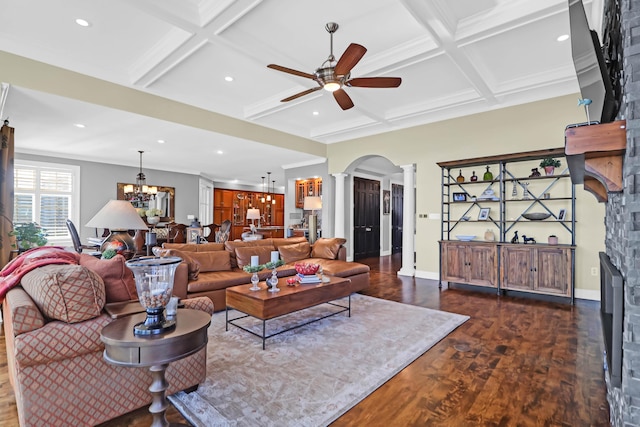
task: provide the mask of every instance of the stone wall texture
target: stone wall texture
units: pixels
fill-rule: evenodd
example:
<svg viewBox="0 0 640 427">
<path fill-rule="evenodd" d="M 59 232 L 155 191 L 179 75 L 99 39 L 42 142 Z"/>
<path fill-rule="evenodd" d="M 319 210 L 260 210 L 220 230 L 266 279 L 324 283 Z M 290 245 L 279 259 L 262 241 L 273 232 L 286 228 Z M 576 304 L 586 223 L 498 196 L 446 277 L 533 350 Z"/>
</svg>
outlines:
<svg viewBox="0 0 640 427">
<path fill-rule="evenodd" d="M 608 395 L 611 411 L 611 424 L 616 427 L 640 426 L 640 0 L 608 0 L 606 4 L 618 1 L 620 6 L 623 41 L 624 75 L 623 79 L 624 97 L 624 104 L 620 110 L 618 118 L 627 118 L 627 149 L 625 155 L 623 170 L 624 189 L 622 193 L 610 193 L 606 209 L 606 250 L 612 262 L 623 275 L 625 283 L 624 294 L 625 308 L 623 328 L 623 351 L 622 384 L 620 390 L 611 387 L 607 378 Z"/>
</svg>

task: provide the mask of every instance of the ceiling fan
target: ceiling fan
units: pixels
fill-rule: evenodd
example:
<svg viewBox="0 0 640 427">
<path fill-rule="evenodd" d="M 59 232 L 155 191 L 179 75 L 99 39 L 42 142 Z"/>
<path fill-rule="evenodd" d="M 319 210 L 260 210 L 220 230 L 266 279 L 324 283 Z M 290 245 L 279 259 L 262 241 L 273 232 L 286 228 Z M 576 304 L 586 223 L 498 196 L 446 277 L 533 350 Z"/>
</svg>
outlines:
<svg viewBox="0 0 640 427">
<path fill-rule="evenodd" d="M 281 100 L 281 102 L 287 102 L 322 89 L 332 92 L 335 99 L 343 110 L 351 109 L 354 105 L 349 95 L 344 91 L 343 86 L 354 87 L 383 88 L 399 87 L 401 83 L 401 78 L 393 77 L 376 77 L 350 78 L 350 71 L 363 57 L 367 49 L 359 44 L 351 43 L 337 62 L 333 54 L 333 35 L 339 28 L 337 23 L 330 22 L 326 24 L 325 28 L 330 34 L 330 54 L 327 60 L 312 74 L 299 71 L 274 64 L 269 64 L 268 67 L 283 72 L 315 80 L 319 86 L 301 92 Z"/>
</svg>

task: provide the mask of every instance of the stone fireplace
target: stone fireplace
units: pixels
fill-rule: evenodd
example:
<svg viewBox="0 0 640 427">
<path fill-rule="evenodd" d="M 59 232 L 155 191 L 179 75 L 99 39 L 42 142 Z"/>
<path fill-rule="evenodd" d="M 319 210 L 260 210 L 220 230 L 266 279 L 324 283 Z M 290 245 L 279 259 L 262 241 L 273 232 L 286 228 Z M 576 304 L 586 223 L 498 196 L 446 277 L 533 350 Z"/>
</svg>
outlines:
<svg viewBox="0 0 640 427">
<path fill-rule="evenodd" d="M 605 0 L 604 35 L 603 45 L 607 45 L 607 34 L 615 33 L 616 27 L 621 29 L 624 71 L 622 79 L 624 96 L 618 117 L 626 119 L 627 131 L 627 143 L 623 166 L 623 191 L 619 193 L 609 193 L 606 208 L 605 222 L 606 232 L 606 254 L 613 265 L 620 273 L 624 281 L 622 295 L 624 310 L 622 321 L 622 361 L 619 386 L 616 378 L 605 371 L 611 415 L 611 424 L 617 427 L 640 426 L 640 0 Z"/>
</svg>

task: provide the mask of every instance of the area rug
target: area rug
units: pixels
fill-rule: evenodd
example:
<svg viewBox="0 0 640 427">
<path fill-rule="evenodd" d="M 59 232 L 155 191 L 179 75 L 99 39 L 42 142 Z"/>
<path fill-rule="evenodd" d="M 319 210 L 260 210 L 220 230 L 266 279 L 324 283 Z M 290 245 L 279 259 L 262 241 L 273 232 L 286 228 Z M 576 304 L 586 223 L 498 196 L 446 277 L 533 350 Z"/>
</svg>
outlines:
<svg viewBox="0 0 640 427">
<path fill-rule="evenodd" d="M 170 397 L 171 401 L 193 426 L 297 426 L 326 426 L 359 402 L 467 320 L 467 316 L 438 311 L 356 294 L 351 297 L 352 315 L 342 313 L 281 334 L 267 340 L 265 351 L 261 339 L 231 325 L 225 332 L 225 312 L 215 313 L 209 331 L 207 363 L 207 378 L 197 390 L 188 394 L 181 392 Z M 302 323 L 313 316 L 320 317 L 336 307 L 325 304 L 267 322 L 267 335 L 291 325 Z M 262 323 L 254 319 L 246 319 L 245 327 L 261 329 Z M 238 312 L 232 311 L 229 315 L 238 316 Z M 338 302 L 345 305 L 348 300 L 344 299 Z"/>
</svg>

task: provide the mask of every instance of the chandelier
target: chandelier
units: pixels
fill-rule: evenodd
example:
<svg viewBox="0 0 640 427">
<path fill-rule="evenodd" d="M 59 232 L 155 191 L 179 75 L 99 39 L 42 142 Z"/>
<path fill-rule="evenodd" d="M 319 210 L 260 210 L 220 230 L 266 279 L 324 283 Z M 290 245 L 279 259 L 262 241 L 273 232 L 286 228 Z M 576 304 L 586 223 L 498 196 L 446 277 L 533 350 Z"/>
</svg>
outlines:
<svg viewBox="0 0 640 427">
<path fill-rule="evenodd" d="M 127 198 L 131 200 L 147 201 L 153 198 L 157 194 L 158 190 L 156 186 L 150 186 L 146 185 L 146 178 L 143 172 L 142 163 L 142 154 L 145 152 L 139 150 L 140 160 L 140 167 L 139 172 L 136 177 L 136 182 L 135 186 L 132 184 L 128 184 L 124 186 L 123 190 Z"/>
</svg>

